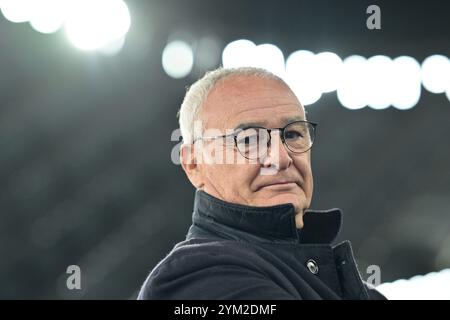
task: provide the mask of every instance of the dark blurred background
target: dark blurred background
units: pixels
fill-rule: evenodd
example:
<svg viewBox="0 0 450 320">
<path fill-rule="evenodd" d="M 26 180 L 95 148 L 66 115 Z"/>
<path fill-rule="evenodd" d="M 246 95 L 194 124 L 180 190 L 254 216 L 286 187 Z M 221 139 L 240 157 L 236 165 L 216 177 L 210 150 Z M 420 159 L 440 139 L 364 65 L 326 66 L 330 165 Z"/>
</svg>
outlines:
<svg viewBox="0 0 450 320">
<path fill-rule="evenodd" d="M 180 167 L 171 162 L 171 152 L 179 141 L 171 141 L 171 134 L 178 126 L 176 115 L 187 87 L 207 70 L 220 66 L 222 49 L 230 42 L 243 38 L 258 43 L 273 43 L 287 56 L 298 49 L 335 52 L 342 58 L 357 54 L 366 57 L 381 55 L 392 57 L 407 55 L 421 61 L 434 54 L 450 56 L 450 3 L 446 1 L 266 1 L 217 1 L 213 0 L 159 1 L 127 0 L 132 23 L 121 50 L 114 55 L 80 50 L 71 45 L 62 29 L 50 35 L 37 32 L 27 23 L 14 23 L 0 16 L 0 299 L 134 299 L 148 273 L 186 233 L 191 221 L 194 191 Z M 351 111 L 340 104 L 335 92 L 325 94 L 314 104 L 307 106 L 309 118 L 320 123 L 313 159 L 315 191 L 312 207 L 316 209 L 341 208 L 344 212 L 344 227 L 338 240 L 351 239 L 362 274 L 370 264 L 380 265 L 382 283 L 450 267 L 450 103 L 445 94 L 434 94 L 422 88 L 420 101 L 410 110 L 364 108 Z M 178 38 L 195 45 L 210 38 L 212 57 L 195 51 L 192 71 L 177 80 L 163 70 L 162 53 L 168 42 Z M 366 9 L 371 3 L 381 7 L 382 30 L 368 30 Z M 68 265 L 79 265 L 82 273 L 82 290 L 67 290 Z"/>
</svg>

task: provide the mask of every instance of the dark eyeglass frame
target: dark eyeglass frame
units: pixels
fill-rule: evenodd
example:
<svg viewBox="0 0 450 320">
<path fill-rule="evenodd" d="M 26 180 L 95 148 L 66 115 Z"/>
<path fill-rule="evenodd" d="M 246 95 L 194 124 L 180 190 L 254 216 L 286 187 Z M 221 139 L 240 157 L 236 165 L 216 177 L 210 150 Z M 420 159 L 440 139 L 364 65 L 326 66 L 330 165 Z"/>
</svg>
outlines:
<svg viewBox="0 0 450 320">
<path fill-rule="evenodd" d="M 250 159 L 242 153 L 238 146 L 237 137 L 240 132 L 250 129 L 263 129 L 267 130 L 269 137 L 267 143 L 267 147 L 269 147 L 272 138 L 271 131 L 280 131 L 280 137 L 284 146 L 291 152 L 297 154 L 305 153 L 311 149 L 313 145 L 315 140 L 318 123 L 304 120 L 299 120 L 297 121 L 291 122 L 280 128 L 271 128 L 271 129 L 263 127 L 255 126 L 251 126 L 240 128 L 229 134 L 211 137 L 200 137 L 193 140 L 192 144 L 199 140 L 212 140 L 220 138 L 226 138 L 232 136 L 234 141 L 235 146 L 239 153 L 245 158 Z M 305 150 L 300 152 L 292 150 L 286 142 L 285 137 L 285 129 L 295 123 L 305 123 L 310 125 L 312 129 L 313 135 L 312 134 L 311 144 L 309 148 Z"/>
</svg>

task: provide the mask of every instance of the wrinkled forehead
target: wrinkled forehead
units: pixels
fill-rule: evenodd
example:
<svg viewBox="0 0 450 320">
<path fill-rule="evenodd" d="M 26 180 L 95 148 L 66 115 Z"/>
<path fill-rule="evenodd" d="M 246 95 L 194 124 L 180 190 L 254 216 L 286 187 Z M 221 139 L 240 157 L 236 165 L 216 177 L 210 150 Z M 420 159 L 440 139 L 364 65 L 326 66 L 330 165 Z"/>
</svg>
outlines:
<svg viewBox="0 0 450 320">
<path fill-rule="evenodd" d="M 273 79 L 262 78 L 251 76 L 237 76 L 225 79 L 216 85 L 209 95 L 201 109 L 200 116 L 205 129 L 212 128 L 222 130 L 233 129 L 247 125 L 257 125 L 267 127 L 281 127 L 290 122 L 298 120 L 306 120 L 305 115 L 305 110 L 295 95 L 288 86 Z"/>
</svg>

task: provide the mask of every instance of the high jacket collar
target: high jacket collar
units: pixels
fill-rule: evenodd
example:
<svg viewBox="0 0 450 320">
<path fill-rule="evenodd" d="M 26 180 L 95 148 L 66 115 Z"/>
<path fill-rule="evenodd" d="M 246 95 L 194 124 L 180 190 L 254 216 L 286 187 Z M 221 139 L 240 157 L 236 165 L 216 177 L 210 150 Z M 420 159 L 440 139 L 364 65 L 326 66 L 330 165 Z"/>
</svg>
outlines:
<svg viewBox="0 0 450 320">
<path fill-rule="evenodd" d="M 328 244 L 334 241 L 340 230 L 342 223 L 342 213 L 340 209 L 320 210 L 306 210 L 304 217 L 304 226 L 301 230 L 296 228 L 295 219 L 295 210 L 293 205 L 289 203 L 272 206 L 258 207 L 244 205 L 226 202 L 211 195 L 202 190 L 197 190 L 195 196 L 193 218 L 193 224 L 204 224 L 205 220 L 211 220 L 215 223 L 233 229 L 258 237 L 273 241 L 282 240 L 294 241 L 306 244 Z"/>
</svg>

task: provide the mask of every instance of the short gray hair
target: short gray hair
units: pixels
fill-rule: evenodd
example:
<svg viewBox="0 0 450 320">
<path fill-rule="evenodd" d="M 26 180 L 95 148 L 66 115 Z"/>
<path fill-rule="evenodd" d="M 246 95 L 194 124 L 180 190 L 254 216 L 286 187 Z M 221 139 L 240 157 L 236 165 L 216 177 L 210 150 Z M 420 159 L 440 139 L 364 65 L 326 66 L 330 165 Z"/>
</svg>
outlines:
<svg viewBox="0 0 450 320">
<path fill-rule="evenodd" d="M 279 77 L 265 69 L 252 67 L 241 67 L 239 68 L 221 68 L 208 72 L 200 79 L 190 86 L 187 91 L 180 109 L 178 113 L 179 120 L 179 124 L 184 143 L 192 143 L 194 139 L 201 136 L 202 132 L 197 131 L 204 129 L 194 125 L 198 119 L 199 120 L 200 109 L 206 100 L 209 94 L 216 85 L 223 80 L 232 76 L 250 76 L 274 80 L 288 87 L 288 85 Z"/>
</svg>

